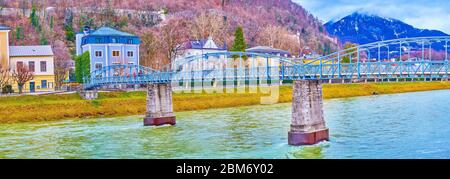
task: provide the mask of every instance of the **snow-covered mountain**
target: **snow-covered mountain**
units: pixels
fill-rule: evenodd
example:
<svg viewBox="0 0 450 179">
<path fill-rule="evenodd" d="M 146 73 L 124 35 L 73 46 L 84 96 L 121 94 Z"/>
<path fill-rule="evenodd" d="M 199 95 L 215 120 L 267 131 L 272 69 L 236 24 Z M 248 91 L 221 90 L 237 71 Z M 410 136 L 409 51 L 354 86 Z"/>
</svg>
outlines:
<svg viewBox="0 0 450 179">
<path fill-rule="evenodd" d="M 331 21 L 325 24 L 327 30 L 330 35 L 338 37 L 338 38 L 342 43 L 349 42 L 360 44 L 364 44 L 377 41 L 394 39 L 399 38 L 415 37 L 430 36 L 446 36 L 447 34 L 441 31 L 436 30 L 420 29 L 414 27 L 399 20 L 388 18 L 378 16 L 365 13 L 356 12 L 352 14 L 341 19 L 337 21 Z"/>
</svg>

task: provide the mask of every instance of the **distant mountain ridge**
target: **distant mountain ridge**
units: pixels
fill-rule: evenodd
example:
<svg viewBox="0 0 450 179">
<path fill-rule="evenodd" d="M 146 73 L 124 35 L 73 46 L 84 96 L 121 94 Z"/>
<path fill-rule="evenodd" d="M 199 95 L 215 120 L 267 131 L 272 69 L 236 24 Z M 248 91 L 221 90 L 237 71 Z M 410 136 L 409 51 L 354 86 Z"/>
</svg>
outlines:
<svg viewBox="0 0 450 179">
<path fill-rule="evenodd" d="M 432 36 L 445 36 L 449 35 L 441 31 L 435 30 L 422 29 L 416 28 L 397 19 L 383 17 L 366 13 L 356 12 L 339 20 L 335 22 L 331 21 L 325 24 L 327 31 L 331 36 L 335 36 L 343 43 L 348 42 L 360 44 L 365 44 L 378 41 L 384 40 L 388 40 L 392 39 L 413 37 Z"/>
</svg>

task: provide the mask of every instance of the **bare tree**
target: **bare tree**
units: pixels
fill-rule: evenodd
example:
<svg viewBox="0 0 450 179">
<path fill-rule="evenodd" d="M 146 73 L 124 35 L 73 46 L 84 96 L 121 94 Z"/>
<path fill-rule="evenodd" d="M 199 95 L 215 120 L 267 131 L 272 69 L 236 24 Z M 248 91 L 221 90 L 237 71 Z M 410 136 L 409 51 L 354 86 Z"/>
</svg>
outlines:
<svg viewBox="0 0 450 179">
<path fill-rule="evenodd" d="M 149 32 L 145 32 L 141 37 L 141 42 L 142 42 L 140 47 L 141 47 L 143 53 L 141 55 L 141 59 L 143 59 L 141 62 L 143 66 L 152 67 L 154 61 L 157 55 L 160 45 L 159 41 L 156 37 L 155 33 L 151 31 L 147 31 Z"/>
<path fill-rule="evenodd" d="M 10 78 L 9 73 L 9 69 L 2 66 L 2 64 L 0 64 L 0 89 L 3 89 L 4 86 L 8 84 L 9 84 Z"/>
<path fill-rule="evenodd" d="M 61 89 L 61 87 L 65 79 L 67 79 L 69 70 L 71 66 L 71 62 L 69 52 L 63 41 L 57 40 L 53 45 L 54 57 L 54 61 L 55 71 L 54 69 L 55 77 L 55 86 L 57 90 Z"/>
<path fill-rule="evenodd" d="M 0 0 L 0 14 L 1 12 L 6 4 L 5 4 L 4 0 Z"/>
<path fill-rule="evenodd" d="M 223 35 L 224 18 L 216 11 L 206 11 L 202 12 L 191 22 L 190 27 L 190 33 L 194 39 L 205 39 L 211 36 L 215 38 L 218 43 L 223 44 L 223 38 L 221 38 Z"/>
<path fill-rule="evenodd" d="M 22 90 L 25 83 L 33 79 L 34 79 L 34 75 L 32 71 L 29 70 L 28 66 L 24 65 L 18 65 L 15 70 L 12 71 L 12 77 L 17 84 L 18 84 L 19 94 L 22 94 Z"/>
<path fill-rule="evenodd" d="M 187 23 L 182 20 L 178 19 L 171 19 L 166 25 L 162 27 L 161 34 L 161 50 L 165 57 L 165 59 L 158 64 L 158 68 L 164 67 L 165 66 L 169 64 L 173 61 L 179 56 L 183 55 L 184 53 L 184 45 L 183 45 L 187 40 L 187 33 L 185 30 L 186 24 Z"/>
<path fill-rule="evenodd" d="M 298 50 L 300 45 L 298 41 L 298 36 L 297 36 L 293 33 L 289 32 L 285 27 L 269 25 L 264 27 L 258 32 L 257 44 L 268 46 L 275 48 L 286 50 L 290 52 L 292 54 L 299 54 Z"/>
<path fill-rule="evenodd" d="M 27 0 L 23 0 L 21 1 L 19 6 L 22 11 L 22 15 L 25 16 L 26 16 L 26 11 L 27 11 L 29 7 L 28 2 Z"/>
</svg>

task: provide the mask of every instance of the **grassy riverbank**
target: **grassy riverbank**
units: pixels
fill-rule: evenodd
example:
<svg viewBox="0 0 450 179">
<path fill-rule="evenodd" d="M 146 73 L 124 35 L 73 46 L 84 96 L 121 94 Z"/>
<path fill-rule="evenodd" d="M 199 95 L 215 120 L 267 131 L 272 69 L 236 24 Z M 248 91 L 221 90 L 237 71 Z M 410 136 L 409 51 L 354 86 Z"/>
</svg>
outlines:
<svg viewBox="0 0 450 179">
<path fill-rule="evenodd" d="M 81 99 L 78 94 L 62 95 L 27 96 L 5 97 L 0 97 L 0 123 L 8 123 L 57 120 L 71 118 L 100 117 L 136 115 L 145 114 L 146 92 L 114 92 L 112 93 L 100 93 L 98 99 L 93 101 L 86 101 Z M 433 90 L 450 89 L 450 82 L 408 82 L 404 83 L 380 83 L 358 84 L 324 84 L 323 90 L 325 99 L 340 98 L 359 96 L 367 96 L 375 94 L 386 94 Z M 243 106 L 256 105 L 261 103 L 261 97 L 268 96 L 268 93 L 258 93 L 210 94 L 206 93 L 196 94 L 192 94 L 174 93 L 174 111 L 184 111 Z M 292 87 L 283 85 L 280 89 L 279 103 L 290 102 L 292 97 Z"/>
</svg>

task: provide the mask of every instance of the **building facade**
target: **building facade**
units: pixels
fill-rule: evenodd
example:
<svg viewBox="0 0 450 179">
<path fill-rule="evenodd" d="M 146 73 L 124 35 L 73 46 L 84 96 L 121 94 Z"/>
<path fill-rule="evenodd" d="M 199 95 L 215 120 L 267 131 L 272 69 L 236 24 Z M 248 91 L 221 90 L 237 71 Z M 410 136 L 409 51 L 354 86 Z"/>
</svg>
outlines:
<svg viewBox="0 0 450 179">
<path fill-rule="evenodd" d="M 269 58 L 265 58 L 261 56 L 259 56 L 255 58 L 251 58 L 251 59 L 247 61 L 247 66 L 250 68 L 264 67 L 268 65 L 269 66 L 280 66 L 280 59 L 282 58 L 286 59 L 291 57 L 291 54 L 287 51 L 270 47 L 266 46 L 258 46 L 246 49 L 246 52 L 251 53 L 265 54 L 269 56 Z"/>
<path fill-rule="evenodd" d="M 76 34 L 76 54 L 81 55 L 85 52 L 90 52 L 90 67 L 91 71 L 107 66 L 119 64 L 130 64 L 139 65 L 139 51 L 140 41 L 139 37 L 128 33 L 119 31 L 108 27 L 102 27 L 96 30 L 92 30 L 85 28 L 84 32 Z"/>
<path fill-rule="evenodd" d="M 24 65 L 28 67 L 30 71 L 34 73 L 34 78 L 26 83 L 23 87 L 23 92 L 39 92 L 54 91 L 55 89 L 54 61 L 54 55 L 51 46 L 47 45 L 42 46 L 10 46 L 10 59 L 9 65 L 12 70 L 16 70 L 18 66 Z M 13 83 L 13 89 L 18 92 L 18 87 L 16 83 Z"/>
<path fill-rule="evenodd" d="M 212 37 L 207 38 L 209 39 L 195 40 L 190 40 L 187 42 L 183 44 L 183 53 L 175 59 L 176 60 L 172 63 L 173 65 L 172 69 L 173 68 L 184 71 L 197 70 L 199 70 L 207 68 L 211 68 L 215 65 L 215 61 L 207 61 L 199 60 L 189 63 L 189 65 L 184 63 L 184 60 L 190 57 L 201 56 L 202 56 L 209 53 L 214 53 L 227 52 L 227 50 L 226 46 L 222 47 L 220 47 L 213 41 Z"/>
<path fill-rule="evenodd" d="M 54 59 L 54 55 L 51 46 L 46 45 L 42 46 L 9 46 L 9 34 L 10 28 L 5 26 L 0 26 L 0 60 L 2 68 L 11 70 L 11 72 L 17 69 L 17 66 L 24 65 L 28 67 L 31 72 L 33 72 L 34 78 L 26 83 L 23 87 L 23 92 L 38 92 L 55 91 Z M 18 92 L 18 84 L 11 79 L 10 82 L 12 86 L 14 91 Z"/>
<path fill-rule="evenodd" d="M 210 53 L 214 53 L 225 52 L 227 51 L 226 47 L 220 47 L 213 41 L 212 37 L 207 38 L 209 39 L 196 40 L 192 40 L 188 41 L 185 45 L 184 52 L 184 54 L 178 58 L 185 58 L 191 56 L 197 56 Z"/>
</svg>

